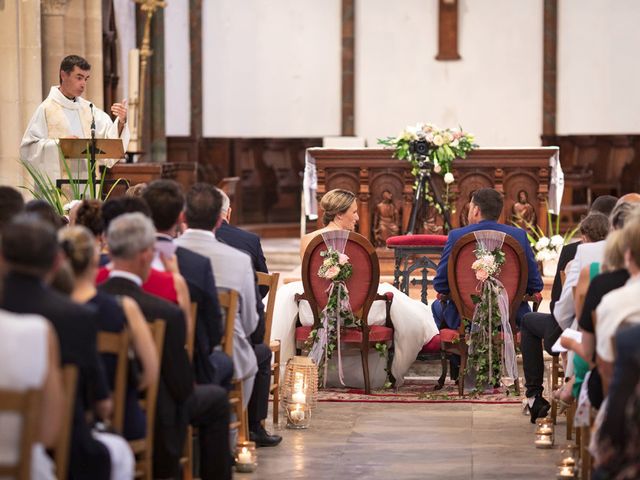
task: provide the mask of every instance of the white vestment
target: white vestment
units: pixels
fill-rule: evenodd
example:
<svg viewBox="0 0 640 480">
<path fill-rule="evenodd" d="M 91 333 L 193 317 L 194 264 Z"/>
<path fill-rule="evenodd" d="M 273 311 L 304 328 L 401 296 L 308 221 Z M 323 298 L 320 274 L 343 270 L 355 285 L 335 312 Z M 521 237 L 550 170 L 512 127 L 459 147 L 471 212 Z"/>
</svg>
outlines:
<svg viewBox="0 0 640 480">
<path fill-rule="evenodd" d="M 80 97 L 71 100 L 65 97 L 57 86 L 52 86 L 47 98 L 39 105 L 31 119 L 23 137 L 20 148 L 20 158 L 34 166 L 42 173 L 47 175 L 54 183 L 58 179 L 67 177 L 58 146 L 58 139 L 71 137 L 86 138 L 91 138 L 91 124 L 92 118 L 90 102 Z M 122 139 L 124 151 L 128 146 L 130 136 L 128 125 L 124 125 L 121 136 L 118 134 L 119 126 L 119 119 L 112 121 L 108 114 L 94 106 L 93 111 L 96 129 L 95 134 L 96 138 Z M 70 160 L 68 163 L 74 176 L 86 178 L 87 167 L 84 160 Z"/>
</svg>

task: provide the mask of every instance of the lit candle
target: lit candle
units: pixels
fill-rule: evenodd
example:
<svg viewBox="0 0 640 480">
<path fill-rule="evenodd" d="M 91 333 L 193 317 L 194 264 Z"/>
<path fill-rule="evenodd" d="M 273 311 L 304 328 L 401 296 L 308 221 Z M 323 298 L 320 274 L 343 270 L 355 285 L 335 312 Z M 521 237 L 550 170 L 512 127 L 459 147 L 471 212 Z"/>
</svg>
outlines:
<svg viewBox="0 0 640 480">
<path fill-rule="evenodd" d="M 248 447 L 242 447 L 241 451 L 238 455 L 237 462 L 243 464 L 247 464 L 252 463 L 252 457 L 251 452 L 246 448 Z"/>
<path fill-rule="evenodd" d="M 559 479 L 560 478 L 574 478 L 574 475 L 573 468 L 569 466 L 562 466 L 558 474 Z"/>
<path fill-rule="evenodd" d="M 305 404 L 306 402 L 306 395 L 302 392 L 296 392 L 292 394 L 292 399 L 294 403 L 301 404 Z"/>
<path fill-rule="evenodd" d="M 292 420 L 297 421 L 302 421 L 304 418 L 304 412 L 302 409 L 300 404 L 296 403 L 295 408 L 290 414 Z"/>
</svg>

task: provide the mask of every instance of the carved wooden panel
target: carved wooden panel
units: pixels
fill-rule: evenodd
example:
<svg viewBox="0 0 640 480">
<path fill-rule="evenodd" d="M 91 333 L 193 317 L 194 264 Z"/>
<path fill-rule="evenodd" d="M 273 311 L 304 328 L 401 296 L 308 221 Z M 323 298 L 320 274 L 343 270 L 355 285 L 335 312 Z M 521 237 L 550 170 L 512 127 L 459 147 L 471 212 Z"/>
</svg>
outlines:
<svg viewBox="0 0 640 480">
<path fill-rule="evenodd" d="M 401 234 L 406 231 L 410 212 L 413 202 L 413 177 L 410 173 L 409 164 L 392 158 L 392 151 L 383 149 L 342 150 L 313 148 L 307 152 L 315 159 L 318 179 L 317 197 L 319 201 L 326 191 L 336 188 L 344 188 L 357 193 L 359 201 L 359 233 L 375 242 L 376 236 L 376 210 L 386 189 L 392 194 L 394 206 L 399 210 L 402 219 Z M 479 149 L 471 153 L 466 159 L 454 161 L 453 172 L 456 179 L 451 192 L 455 199 L 455 213 L 452 217 L 452 227 L 460 226 L 460 217 L 471 192 L 481 187 L 493 187 L 505 194 L 506 203 L 502 218 L 507 224 L 510 220 L 510 211 L 519 190 L 525 189 L 534 207 L 542 229 L 546 228 L 546 205 L 542 200 L 548 195 L 549 161 L 558 150 L 553 148 L 505 150 Z M 443 225 L 440 215 L 434 217 L 433 206 L 425 206 L 420 224 L 423 231 L 433 232 Z M 442 191 L 444 187 L 440 176 L 434 175 L 434 183 Z M 321 227 L 321 217 L 317 223 Z"/>
<path fill-rule="evenodd" d="M 542 135 L 542 141 L 544 145 L 559 145 L 562 164 L 565 172 L 578 171 L 593 171 L 593 182 L 591 186 L 593 198 L 603 194 L 622 195 L 626 193 L 640 191 L 640 135 L 636 134 L 623 135 Z M 572 199 L 563 199 L 563 203 L 570 203 Z"/>
</svg>

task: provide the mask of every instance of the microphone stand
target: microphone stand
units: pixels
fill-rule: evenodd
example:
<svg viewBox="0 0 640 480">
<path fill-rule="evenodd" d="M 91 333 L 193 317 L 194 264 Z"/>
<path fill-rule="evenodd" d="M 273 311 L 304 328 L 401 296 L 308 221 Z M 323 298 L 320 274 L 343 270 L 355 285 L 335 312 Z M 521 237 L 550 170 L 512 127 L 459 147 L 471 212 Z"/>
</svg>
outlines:
<svg viewBox="0 0 640 480">
<path fill-rule="evenodd" d="M 95 176 L 96 160 L 96 148 L 97 150 L 96 141 L 96 129 L 94 113 L 94 108 L 93 103 L 90 103 L 91 115 L 92 115 L 91 130 L 90 156 L 89 161 L 89 170 L 88 175 L 92 176 L 90 183 L 91 187 L 91 194 L 93 199 L 97 198 L 96 197 L 95 184 L 96 174 Z"/>
</svg>

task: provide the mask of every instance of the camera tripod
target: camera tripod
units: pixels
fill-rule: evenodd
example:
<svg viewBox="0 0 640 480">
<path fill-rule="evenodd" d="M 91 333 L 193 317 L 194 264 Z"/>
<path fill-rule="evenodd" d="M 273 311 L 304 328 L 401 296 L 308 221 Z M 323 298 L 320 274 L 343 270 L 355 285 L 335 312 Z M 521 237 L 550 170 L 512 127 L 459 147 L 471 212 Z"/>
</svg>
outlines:
<svg viewBox="0 0 640 480">
<path fill-rule="evenodd" d="M 422 206 L 428 207 L 427 201 L 423 195 L 428 185 L 435 203 L 440 207 L 444 221 L 444 228 L 447 233 L 451 229 L 450 213 L 443 202 L 438 188 L 432 180 L 431 175 L 433 168 L 433 164 L 425 156 L 419 159 L 419 173 L 417 179 L 417 186 L 415 190 L 408 228 L 406 234 L 414 234 L 416 225 L 417 216 L 419 211 Z"/>
</svg>

